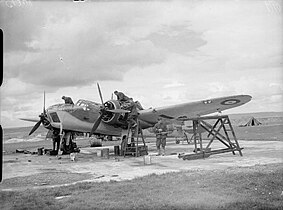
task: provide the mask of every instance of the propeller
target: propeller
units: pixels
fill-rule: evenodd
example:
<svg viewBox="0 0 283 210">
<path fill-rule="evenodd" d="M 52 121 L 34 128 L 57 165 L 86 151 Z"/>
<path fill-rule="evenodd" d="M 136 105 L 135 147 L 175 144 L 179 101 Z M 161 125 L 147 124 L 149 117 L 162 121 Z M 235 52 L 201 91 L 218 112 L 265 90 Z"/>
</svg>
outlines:
<svg viewBox="0 0 283 210">
<path fill-rule="evenodd" d="M 30 135 L 36 131 L 42 122 L 43 123 L 46 119 L 47 121 L 46 117 L 45 102 L 45 92 L 44 90 L 44 94 L 43 98 L 44 102 L 43 109 L 43 114 L 42 112 L 39 116 L 40 120 L 36 123 L 32 129 L 29 134 Z"/>
<path fill-rule="evenodd" d="M 103 114 L 100 114 L 99 118 L 98 118 L 94 124 L 90 133 L 90 136 L 94 133 L 100 124 L 103 116 Z"/>
<path fill-rule="evenodd" d="M 29 134 L 30 135 L 36 131 L 45 118 L 44 117 L 43 112 L 40 116 L 39 114 L 40 119 L 35 125 L 32 129 Z"/>
<path fill-rule="evenodd" d="M 105 107 L 102 96 L 101 90 L 98 82 L 97 85 L 99 94 L 102 104 L 102 108 L 100 110 L 100 115 L 94 124 L 90 133 L 90 136 L 94 133 L 100 124 L 103 116 L 105 113 Z"/>
<path fill-rule="evenodd" d="M 43 107 L 43 114 L 46 115 L 45 104 L 45 90 L 44 93 L 44 97 L 43 95 L 44 100 Z"/>
<path fill-rule="evenodd" d="M 115 109 L 111 110 L 106 108 L 108 107 L 105 107 L 103 100 L 102 93 L 98 82 L 97 85 L 100 98 L 102 105 L 101 109 L 100 110 L 100 114 L 98 118 L 94 124 L 90 133 L 90 136 L 94 133 L 100 124 L 102 120 L 102 118 L 107 112 L 118 113 L 128 113 L 131 111 L 120 109 Z"/>
<path fill-rule="evenodd" d="M 104 104 L 101 91 L 99 84 L 98 82 L 97 84 L 99 93 L 102 105 L 104 108 Z"/>
</svg>

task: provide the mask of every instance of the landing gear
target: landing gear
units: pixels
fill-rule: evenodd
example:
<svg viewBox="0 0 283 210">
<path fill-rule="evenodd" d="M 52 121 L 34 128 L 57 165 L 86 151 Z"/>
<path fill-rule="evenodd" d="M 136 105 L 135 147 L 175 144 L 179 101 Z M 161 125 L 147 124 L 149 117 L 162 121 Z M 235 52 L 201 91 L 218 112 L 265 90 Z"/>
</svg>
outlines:
<svg viewBox="0 0 283 210">
<path fill-rule="evenodd" d="M 53 150 L 49 153 L 52 155 L 58 155 L 58 153 L 60 146 L 60 138 L 59 131 L 54 130 L 53 133 L 52 139 L 53 143 Z"/>
<path fill-rule="evenodd" d="M 62 154 L 69 154 L 73 152 L 79 152 L 79 151 L 75 142 L 74 141 L 76 137 L 74 133 L 72 132 L 67 132 L 63 133 L 63 134 L 61 138 L 61 146 L 60 148 L 62 152 Z"/>
</svg>

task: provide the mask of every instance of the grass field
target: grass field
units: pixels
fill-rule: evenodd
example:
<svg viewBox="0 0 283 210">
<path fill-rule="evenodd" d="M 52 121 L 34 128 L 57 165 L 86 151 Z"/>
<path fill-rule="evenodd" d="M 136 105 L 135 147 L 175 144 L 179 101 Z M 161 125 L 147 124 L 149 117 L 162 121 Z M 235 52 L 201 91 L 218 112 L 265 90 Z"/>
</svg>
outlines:
<svg viewBox="0 0 283 210">
<path fill-rule="evenodd" d="M 116 182 L 88 183 L 83 183 L 65 187 L 60 187 L 48 189 L 26 190 L 22 191 L 8 192 L 3 191 L 0 193 L 1 209 L 283 209 L 283 168 L 282 164 L 272 164 L 270 165 L 261 165 L 250 167 L 231 168 L 224 170 L 202 171 L 191 171 L 165 174 L 160 176 L 155 175 L 151 175 L 129 181 Z"/>
</svg>

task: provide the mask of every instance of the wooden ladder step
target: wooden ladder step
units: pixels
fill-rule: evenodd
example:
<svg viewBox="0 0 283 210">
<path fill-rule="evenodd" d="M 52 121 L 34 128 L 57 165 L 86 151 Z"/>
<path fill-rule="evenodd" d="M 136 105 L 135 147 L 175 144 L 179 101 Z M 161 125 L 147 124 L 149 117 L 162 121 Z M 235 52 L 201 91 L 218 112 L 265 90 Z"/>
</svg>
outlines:
<svg viewBox="0 0 283 210">
<path fill-rule="evenodd" d="M 136 130 L 137 128 L 137 136 L 133 137 L 134 141 L 129 144 L 128 143 L 128 142 L 130 131 L 133 128 L 129 127 L 128 130 L 126 140 L 126 144 L 123 152 L 124 156 L 128 154 L 135 154 L 136 157 L 140 155 L 148 154 L 147 153 L 147 148 L 144 139 L 141 127 L 140 126 L 140 122 L 138 121 Z M 141 137 L 141 140 L 138 138 Z M 141 144 L 142 142 L 143 144 L 143 145 Z"/>
</svg>

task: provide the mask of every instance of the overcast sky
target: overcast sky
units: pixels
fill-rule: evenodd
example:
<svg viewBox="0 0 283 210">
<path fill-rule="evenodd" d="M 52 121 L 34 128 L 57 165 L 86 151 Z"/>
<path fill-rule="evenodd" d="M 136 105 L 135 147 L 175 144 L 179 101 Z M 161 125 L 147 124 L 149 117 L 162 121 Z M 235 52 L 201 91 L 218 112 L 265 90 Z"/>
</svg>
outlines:
<svg viewBox="0 0 283 210">
<path fill-rule="evenodd" d="M 46 106 L 63 102 L 62 95 L 72 96 L 73 100 L 84 99 L 100 102 L 96 85 L 98 81 L 103 92 L 104 101 L 111 98 L 111 93 L 115 90 L 122 91 L 142 103 L 145 108 L 169 105 L 192 101 L 238 94 L 250 94 L 253 98 L 251 102 L 228 113 L 264 112 L 269 111 L 283 111 L 282 95 L 283 89 L 282 53 L 283 49 L 282 37 L 282 15 L 281 11 L 282 1 L 261 0 L 245 1 L 183 1 L 105 2 L 89 2 L 84 3 L 62 2 L 34 2 L 24 5 L 7 5 L 4 0 L 0 2 L 0 25 L 4 32 L 4 82 L 1 88 L 1 123 L 3 127 L 24 126 L 33 125 L 33 123 L 19 121 L 20 117 L 36 117 L 42 112 L 43 102 L 43 91 L 46 90 Z"/>
</svg>

